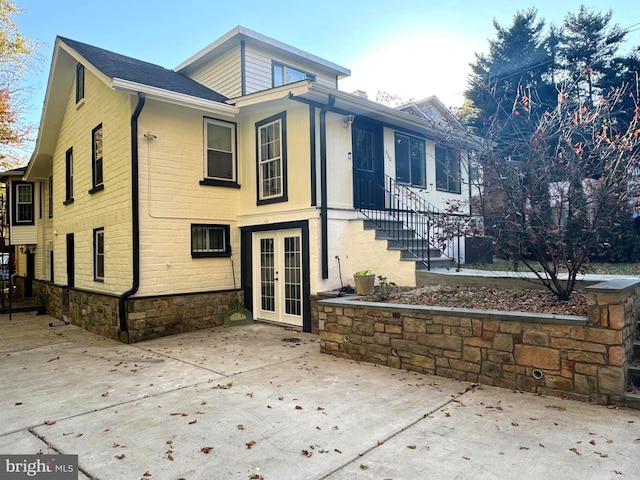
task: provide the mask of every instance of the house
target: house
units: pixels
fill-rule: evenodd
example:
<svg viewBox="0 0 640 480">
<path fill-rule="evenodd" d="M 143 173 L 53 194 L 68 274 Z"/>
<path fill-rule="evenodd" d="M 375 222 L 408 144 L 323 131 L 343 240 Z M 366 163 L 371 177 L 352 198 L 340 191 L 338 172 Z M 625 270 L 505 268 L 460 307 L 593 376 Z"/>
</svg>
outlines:
<svg viewBox="0 0 640 480">
<path fill-rule="evenodd" d="M 337 289 L 350 282 L 352 272 L 367 268 L 402 285 L 415 285 L 416 268 L 426 268 L 440 254 L 427 233 L 417 231 L 431 224 L 423 219 L 442 211 L 451 199 L 468 200 L 467 153 L 479 143 L 462 129 L 443 128 L 439 122 L 455 125 L 457 121 L 434 97 L 409 111 L 394 109 L 338 89 L 339 80 L 351 74 L 349 69 L 239 26 L 171 70 L 59 36 L 56 40 L 40 127 L 34 151 L 21 181 L 31 185 L 38 212 L 27 228 L 34 248 L 34 292 L 46 305 L 49 313 L 101 334 L 130 342 L 221 323 L 229 305 L 238 295 L 256 319 L 312 330 L 312 299 L 320 292 Z M 431 104 L 433 111 L 425 116 L 415 114 Z"/>
</svg>

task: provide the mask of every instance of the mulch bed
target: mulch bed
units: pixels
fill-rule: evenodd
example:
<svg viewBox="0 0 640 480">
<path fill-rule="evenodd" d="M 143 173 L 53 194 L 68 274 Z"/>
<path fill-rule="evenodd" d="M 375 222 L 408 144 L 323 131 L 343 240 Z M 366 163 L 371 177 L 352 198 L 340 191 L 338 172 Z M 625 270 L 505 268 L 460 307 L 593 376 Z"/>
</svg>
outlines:
<svg viewBox="0 0 640 480">
<path fill-rule="evenodd" d="M 521 312 L 587 316 L 586 296 L 582 290 L 573 291 L 569 301 L 560 301 L 547 290 L 531 289 L 503 289 L 487 287 L 452 286 L 424 286 L 426 287 L 392 289 L 387 298 L 383 299 L 379 295 L 373 294 L 365 299 L 371 301 L 382 301 L 390 303 L 451 307 Z"/>
</svg>

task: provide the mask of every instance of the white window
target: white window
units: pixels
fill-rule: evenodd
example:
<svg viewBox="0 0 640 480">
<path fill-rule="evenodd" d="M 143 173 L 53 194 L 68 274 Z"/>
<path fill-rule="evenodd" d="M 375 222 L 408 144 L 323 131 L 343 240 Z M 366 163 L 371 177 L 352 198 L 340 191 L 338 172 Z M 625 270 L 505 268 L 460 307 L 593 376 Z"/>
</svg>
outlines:
<svg viewBox="0 0 640 480">
<path fill-rule="evenodd" d="M 104 247 L 104 228 L 99 228 L 94 230 L 94 281 L 104 281 L 105 254 Z"/>
<path fill-rule="evenodd" d="M 15 211 L 14 224 L 33 224 L 34 220 L 34 210 L 33 187 L 32 183 L 15 183 Z"/>
<path fill-rule="evenodd" d="M 208 119 L 205 119 L 204 126 L 205 148 L 205 158 L 204 173 L 205 179 L 209 179 L 225 181 L 236 181 L 236 139 L 235 124 Z"/>
<path fill-rule="evenodd" d="M 273 87 L 280 86 L 301 81 L 306 79 L 311 80 L 315 80 L 315 75 L 279 62 L 272 62 L 273 80 Z"/>
<path fill-rule="evenodd" d="M 258 203 L 266 203 L 286 200 L 287 191 L 286 178 L 286 139 L 285 114 L 283 113 L 257 123 L 258 167 L 259 196 Z"/>
</svg>

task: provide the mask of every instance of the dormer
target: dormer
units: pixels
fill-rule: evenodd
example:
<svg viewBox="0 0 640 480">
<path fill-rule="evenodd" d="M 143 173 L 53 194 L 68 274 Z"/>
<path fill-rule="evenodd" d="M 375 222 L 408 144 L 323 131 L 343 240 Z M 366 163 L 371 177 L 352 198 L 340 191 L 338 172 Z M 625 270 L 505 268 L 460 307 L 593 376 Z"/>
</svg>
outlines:
<svg viewBox="0 0 640 480">
<path fill-rule="evenodd" d="M 238 26 L 176 67 L 175 71 L 186 75 L 206 86 L 230 98 L 238 97 L 290 83 L 294 83 L 303 80 L 309 80 L 337 89 L 338 80 L 350 76 L 350 70 L 316 56 L 243 27 Z"/>
</svg>

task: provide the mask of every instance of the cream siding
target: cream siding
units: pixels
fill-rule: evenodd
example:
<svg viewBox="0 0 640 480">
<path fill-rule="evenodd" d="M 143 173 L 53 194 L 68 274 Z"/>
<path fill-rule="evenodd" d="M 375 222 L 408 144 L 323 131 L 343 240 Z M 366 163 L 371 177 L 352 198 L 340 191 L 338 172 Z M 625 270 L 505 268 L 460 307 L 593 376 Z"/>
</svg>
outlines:
<svg viewBox="0 0 640 480">
<path fill-rule="evenodd" d="M 54 216 L 49 238 L 55 252 L 54 267 L 56 284 L 67 284 L 66 234 L 73 233 L 75 244 L 75 287 L 112 294 L 119 294 L 131 287 L 131 242 L 130 119 L 133 100 L 131 96 L 115 92 L 85 69 L 85 100 L 78 107 L 75 102 L 75 87 L 71 86 L 53 158 Z M 92 130 L 101 123 L 103 128 L 103 164 L 104 190 L 89 194 L 92 184 Z M 93 255 L 93 229 L 104 227 L 105 237 L 105 282 L 94 282 Z M 74 164 L 74 202 L 65 206 L 65 155 L 68 148 L 73 148 Z"/>
<path fill-rule="evenodd" d="M 190 77 L 202 84 L 229 98 L 237 97 L 242 95 L 241 70 L 241 55 L 240 46 L 236 46 L 220 56 L 214 61 L 200 68 L 191 74 Z"/>
<path fill-rule="evenodd" d="M 353 175 L 351 127 L 346 124 L 344 115 L 332 113 L 327 113 L 326 117 L 327 139 L 327 192 L 329 208 L 353 209 Z M 320 178 L 319 125 L 319 112 L 316 122 L 318 132 L 316 136 L 318 152 L 317 157 L 318 179 Z M 320 190 L 318 181 L 317 199 L 320 199 Z"/>
<path fill-rule="evenodd" d="M 311 204 L 310 183 L 310 140 L 308 107 L 300 103 L 286 100 L 277 102 L 270 102 L 268 106 L 248 107 L 244 112 L 240 127 L 239 149 L 242 166 L 240 180 L 242 185 L 241 194 L 241 222 L 245 224 L 273 222 L 273 216 L 280 213 L 286 214 L 291 219 L 300 217 L 295 213 L 309 208 Z M 286 111 L 287 159 L 287 176 L 288 201 L 261 205 L 257 205 L 257 177 L 256 123 Z"/>
<path fill-rule="evenodd" d="M 234 285 L 230 258 L 191 258 L 191 223 L 229 225 L 236 272 L 236 285 L 240 284 L 239 232 L 237 226 L 241 189 L 198 184 L 204 177 L 204 117 L 211 118 L 207 113 L 150 101 L 146 105 L 139 120 L 140 132 L 152 131 L 156 139 L 140 138 L 140 216 L 141 282 L 137 295 L 182 293 L 232 289 Z"/>
<path fill-rule="evenodd" d="M 336 87 L 336 82 L 335 77 L 322 72 L 293 58 L 272 54 L 269 52 L 247 45 L 245 49 L 246 79 L 246 94 L 248 94 L 267 89 L 272 87 L 272 62 L 276 61 L 287 65 L 316 75 L 316 82 L 327 86 Z"/>
</svg>

